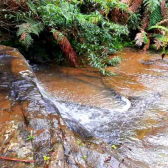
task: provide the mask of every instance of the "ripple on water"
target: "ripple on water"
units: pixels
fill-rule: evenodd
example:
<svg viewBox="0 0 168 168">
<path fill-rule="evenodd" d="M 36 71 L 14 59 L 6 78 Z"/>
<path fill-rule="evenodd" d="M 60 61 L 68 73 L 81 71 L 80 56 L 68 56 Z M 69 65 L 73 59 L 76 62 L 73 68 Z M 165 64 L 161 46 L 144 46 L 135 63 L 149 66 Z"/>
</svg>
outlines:
<svg viewBox="0 0 168 168">
<path fill-rule="evenodd" d="M 167 142 L 168 134 L 167 130 L 168 126 L 168 59 L 162 60 L 160 59 L 160 55 L 147 53 L 146 54 L 135 50 L 126 49 L 124 52 L 126 54 L 118 53 L 126 59 L 117 67 L 109 67 L 108 69 L 116 73 L 118 75 L 114 77 L 102 77 L 97 71 L 90 68 L 83 69 L 65 68 L 60 68 L 57 71 L 55 67 L 46 68 L 35 72 L 39 80 L 44 87 L 55 99 L 58 107 L 63 117 L 77 121 L 90 130 L 97 136 L 102 138 L 110 144 L 115 144 L 118 148 L 118 158 L 124 158 L 123 167 L 134 168 L 143 168 L 147 167 L 154 168 L 159 168 L 168 167 L 168 147 Z"/>
</svg>

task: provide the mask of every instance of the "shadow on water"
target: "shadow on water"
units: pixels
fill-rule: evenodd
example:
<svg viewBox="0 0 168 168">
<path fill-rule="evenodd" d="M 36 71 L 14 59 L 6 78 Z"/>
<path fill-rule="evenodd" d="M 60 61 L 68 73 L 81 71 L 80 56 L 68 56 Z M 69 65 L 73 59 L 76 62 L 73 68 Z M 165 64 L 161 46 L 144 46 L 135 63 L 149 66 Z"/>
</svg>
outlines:
<svg viewBox="0 0 168 168">
<path fill-rule="evenodd" d="M 115 72 L 118 76 L 108 77 L 103 77 L 94 69 L 89 68 L 81 69 L 77 69 L 64 67 L 55 67 L 54 65 L 50 67 L 36 67 L 35 70 L 36 75 L 41 84 L 51 95 L 54 99 L 58 101 L 58 107 L 63 118 L 68 119 L 73 119 L 78 122 L 97 136 L 103 139 L 109 144 L 117 146 L 118 153 L 118 157 L 123 159 L 123 163 L 120 167 L 139 168 L 145 167 L 158 168 L 168 167 L 168 152 L 167 147 L 168 129 L 168 59 L 161 60 L 159 54 L 143 53 L 141 51 L 130 49 L 126 49 L 122 52 L 118 54 L 124 58 L 124 59 L 121 65 L 117 67 L 108 67 L 110 71 Z"/>
</svg>

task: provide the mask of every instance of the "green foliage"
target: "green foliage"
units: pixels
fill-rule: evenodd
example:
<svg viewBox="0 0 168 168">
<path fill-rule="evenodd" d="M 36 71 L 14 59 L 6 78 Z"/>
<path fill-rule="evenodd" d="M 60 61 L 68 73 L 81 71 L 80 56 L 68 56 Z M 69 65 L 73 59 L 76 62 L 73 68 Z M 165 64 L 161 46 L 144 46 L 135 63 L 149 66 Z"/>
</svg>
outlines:
<svg viewBox="0 0 168 168">
<path fill-rule="evenodd" d="M 154 25 L 156 26 L 151 26 L 149 29 L 149 30 L 154 29 L 160 29 L 166 32 L 167 34 L 168 32 L 168 28 L 164 27 L 166 26 Z"/>
<path fill-rule="evenodd" d="M 121 49 L 122 45 L 121 44 L 122 40 L 121 35 L 128 35 L 128 30 L 127 26 L 123 26 L 112 23 L 109 22 L 106 18 L 101 15 L 99 11 L 90 12 L 89 14 L 84 14 L 80 12 L 80 5 L 86 3 L 86 1 L 74 1 L 68 2 L 64 0 L 60 2 L 61 1 L 54 1 L 49 0 L 49 1 L 44 3 L 40 1 L 36 3 L 28 2 L 30 8 L 35 15 L 38 14 L 42 22 L 45 26 L 49 26 L 58 29 L 58 30 L 67 33 L 63 33 L 70 41 L 74 49 L 75 49 L 79 56 L 88 56 L 89 63 L 92 67 L 99 68 L 101 73 L 104 75 L 109 73 L 105 70 L 107 66 L 104 62 L 112 52 L 116 50 Z M 127 7 L 118 2 L 114 1 L 104 1 L 96 0 L 91 3 L 98 3 L 101 9 L 105 10 L 112 5 L 119 8 L 121 7 L 124 11 Z"/>
<path fill-rule="evenodd" d="M 33 136 L 33 131 L 31 130 L 30 136 L 29 134 L 26 140 L 31 140 L 35 138 L 35 136 Z"/>
<path fill-rule="evenodd" d="M 16 26 L 19 28 L 17 32 L 17 36 L 20 37 L 20 41 L 26 48 L 30 47 L 30 46 L 33 42 L 33 37 L 32 39 L 31 34 L 34 34 L 38 36 L 39 34 L 43 29 L 43 24 L 40 22 L 35 21 L 31 19 L 27 19 L 27 21 L 26 19 L 27 23 L 23 23 L 23 24 Z"/>
<path fill-rule="evenodd" d="M 50 157 L 48 157 L 44 155 L 43 158 L 47 165 L 48 164 L 49 164 Z"/>
<path fill-rule="evenodd" d="M 117 149 L 115 145 L 112 145 L 111 147 L 116 150 Z"/>
<path fill-rule="evenodd" d="M 154 37 L 159 40 L 163 48 L 163 49 L 162 53 L 166 53 L 166 48 L 168 44 L 168 28 L 164 27 L 166 26 L 154 25 L 156 26 L 151 26 L 149 29 L 149 30 L 154 29 L 159 29 L 165 32 L 165 35 L 159 34 L 155 34 Z"/>
<path fill-rule="evenodd" d="M 147 34 L 144 30 L 143 35 L 143 40 L 144 44 L 146 44 L 150 41 L 149 40 L 147 36 Z"/>
<path fill-rule="evenodd" d="M 167 21 L 166 16 L 167 18 L 166 8 L 168 4 L 166 3 L 168 2 L 163 3 L 162 0 L 143 0 L 145 7 L 145 12 L 143 12 L 144 18 L 141 23 L 142 23 L 143 27 L 138 29 L 142 32 L 136 34 L 135 41 L 136 41 L 136 45 L 140 46 L 145 45 L 144 48 L 144 50 L 148 49 L 150 46 L 144 44 L 149 44 L 154 47 L 158 50 L 161 48 L 163 48 L 163 52 L 165 55 L 167 44 L 168 46 L 168 35 L 167 28 L 164 26 L 160 26 L 163 25 L 161 24 L 166 25 Z M 148 18 L 150 18 L 149 22 L 148 23 Z M 147 25 L 148 25 L 148 29 L 146 30 Z M 156 29 L 158 30 L 155 30 Z"/>
<path fill-rule="evenodd" d="M 83 157 L 86 161 L 87 157 L 85 154 Z"/>
<path fill-rule="evenodd" d="M 115 56 L 115 57 L 109 60 L 108 61 L 108 65 L 110 65 L 114 67 L 121 63 L 122 59 L 121 57 L 117 56 Z"/>
<path fill-rule="evenodd" d="M 109 12 L 110 8 L 115 8 L 113 7 L 117 8 L 115 7 L 119 8 L 124 11 L 127 11 L 128 5 L 124 3 L 120 2 L 120 0 L 84 0 L 84 3 L 88 3 L 89 2 L 94 4 L 94 5 L 98 4 L 100 9 L 108 10 Z"/>
<path fill-rule="evenodd" d="M 167 121 L 168 119 L 167 117 L 163 117 L 163 120 Z"/>
<path fill-rule="evenodd" d="M 118 49 L 121 49 L 122 38 L 120 36 L 123 34 L 127 34 L 128 30 L 126 26 L 120 26 L 112 23 L 104 22 L 102 21 L 101 26 L 102 24 L 103 28 L 100 28 L 99 26 L 92 24 L 86 25 L 82 25 L 82 27 L 80 27 L 80 33 L 81 31 L 80 37 L 81 39 L 85 39 L 83 43 L 78 43 L 78 39 L 73 40 L 72 44 L 77 52 L 78 50 L 79 55 L 83 55 L 83 53 L 88 56 L 89 62 L 92 67 L 100 69 L 100 70 L 103 75 L 107 75 L 107 71 L 105 70 L 107 66 L 107 64 L 103 62 L 108 59 L 108 56 Z"/>
<path fill-rule="evenodd" d="M 131 14 L 129 19 L 128 26 L 129 30 L 135 30 L 140 27 L 140 19 L 141 15 L 138 13 L 135 13 Z"/>
<path fill-rule="evenodd" d="M 118 8 L 122 11 L 127 11 L 128 6 L 118 0 L 73 0 L 69 1 L 65 0 L 35 0 L 37 1 L 28 0 L 27 4 L 30 10 L 26 11 L 19 11 L 11 15 L 18 24 L 17 36 L 20 37 L 20 41 L 27 49 L 33 44 L 33 40 L 45 29 L 49 30 L 53 29 L 57 30 L 63 34 L 69 41 L 74 49 L 80 57 L 86 56 L 88 59 L 89 64 L 93 67 L 98 68 L 103 75 L 110 75 L 110 73 L 106 70 L 107 64 L 105 63 L 111 53 L 122 48 L 123 37 L 128 35 L 129 31 L 126 25 L 123 26 L 109 22 L 108 17 L 110 10 L 114 8 Z M 88 7 L 87 12 L 82 12 L 81 10 L 83 6 Z M 88 4 L 94 7 L 94 10 L 89 8 Z M 103 14 L 101 13 L 103 10 Z"/>
<path fill-rule="evenodd" d="M 159 5 L 160 7 L 160 4 L 161 0 L 143 0 L 143 1 L 146 6 L 148 10 L 148 11 L 153 12 Z"/>
<path fill-rule="evenodd" d="M 161 7 L 158 5 L 155 9 L 151 14 L 150 16 L 150 20 L 149 27 L 153 26 L 162 20 Z"/>
<path fill-rule="evenodd" d="M 158 34 L 154 34 L 152 37 L 161 41 L 164 41 L 165 37 L 164 35 Z"/>
</svg>

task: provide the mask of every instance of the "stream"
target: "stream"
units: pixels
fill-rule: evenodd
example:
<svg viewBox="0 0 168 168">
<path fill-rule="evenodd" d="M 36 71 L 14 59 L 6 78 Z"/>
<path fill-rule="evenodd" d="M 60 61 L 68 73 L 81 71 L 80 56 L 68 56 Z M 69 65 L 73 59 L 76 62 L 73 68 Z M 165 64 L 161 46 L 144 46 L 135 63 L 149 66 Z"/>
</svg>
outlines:
<svg viewBox="0 0 168 168">
<path fill-rule="evenodd" d="M 168 85 L 168 59 L 161 60 L 160 54 L 152 53 L 144 53 L 139 50 L 126 48 L 121 52 L 117 54 L 123 58 L 122 63 L 116 67 L 108 67 L 108 70 L 115 72 L 116 76 L 106 77 L 101 76 L 97 70 L 90 68 L 81 68 L 59 67 L 54 65 L 50 66 L 44 66 L 34 65 L 32 66 L 39 82 L 39 87 L 44 89 L 50 94 L 51 98 L 56 104 L 63 118 L 70 121 L 78 122 L 93 134 L 107 142 L 110 145 L 115 145 L 118 157 L 124 164 L 120 167 L 127 168 L 164 168 L 168 167 Z"/>
</svg>

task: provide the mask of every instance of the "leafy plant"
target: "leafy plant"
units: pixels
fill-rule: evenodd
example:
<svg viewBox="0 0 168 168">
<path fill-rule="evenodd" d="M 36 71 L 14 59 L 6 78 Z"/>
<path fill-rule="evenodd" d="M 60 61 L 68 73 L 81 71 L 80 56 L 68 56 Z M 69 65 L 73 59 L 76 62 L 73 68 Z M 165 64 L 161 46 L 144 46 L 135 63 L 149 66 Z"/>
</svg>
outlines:
<svg viewBox="0 0 168 168">
<path fill-rule="evenodd" d="M 115 57 L 109 60 L 108 59 L 108 64 L 115 67 L 116 66 L 121 63 L 122 59 L 121 57 L 117 56 L 115 56 Z"/>
<path fill-rule="evenodd" d="M 87 156 L 85 155 L 83 156 L 86 161 L 87 157 Z"/>
<path fill-rule="evenodd" d="M 33 130 L 31 130 L 30 136 L 29 134 L 26 140 L 31 140 L 37 137 L 33 136 Z"/>
<path fill-rule="evenodd" d="M 149 11 L 152 12 L 159 6 L 160 6 L 160 4 L 161 0 L 143 0 L 144 2 L 144 3 Z"/>
<path fill-rule="evenodd" d="M 112 145 L 111 147 L 116 150 L 117 149 L 115 145 Z"/>
<path fill-rule="evenodd" d="M 154 25 L 156 26 L 151 26 L 149 29 L 149 30 L 154 29 L 158 29 L 163 31 L 164 32 L 161 32 L 165 34 L 160 34 L 159 36 L 159 34 L 154 36 L 156 39 L 160 41 L 161 45 L 163 48 L 162 54 L 163 52 L 165 55 L 166 51 L 166 48 L 168 44 L 168 28 L 164 27 L 166 26 Z"/>
<path fill-rule="evenodd" d="M 88 61 L 91 66 L 99 69 L 103 75 L 111 75 L 106 69 L 107 65 L 105 64 L 105 60 L 107 60 L 109 55 L 113 52 L 122 48 L 122 35 L 128 35 L 129 32 L 127 26 L 120 25 L 109 22 L 108 15 L 112 8 L 117 8 L 123 11 L 127 11 L 128 6 L 118 0 L 104 0 L 106 1 L 98 0 L 76 0 L 68 1 L 64 0 L 60 1 L 56 0 L 47 0 L 49 1 L 40 0 L 34 1 L 28 0 L 27 4 L 30 10 L 24 12 L 18 11 L 15 16 L 14 16 L 17 22 L 24 22 L 16 26 L 19 28 L 17 32 L 17 36 L 20 37 L 20 42 L 25 45 L 27 49 L 33 44 L 33 37 L 38 36 L 45 29 L 54 30 L 53 34 L 55 39 L 60 46 L 63 52 L 70 61 L 76 66 L 78 66 L 77 54 L 81 57 L 88 57 Z M 90 11 L 86 14 L 81 12 L 81 5 L 86 5 L 89 3 L 93 4 L 97 6 L 94 11 Z M 62 40 L 58 40 L 61 38 L 54 32 L 58 32 L 63 37 Z M 104 14 L 100 13 L 103 11 Z"/>
<path fill-rule="evenodd" d="M 26 46 L 27 49 L 31 46 L 33 42 L 33 38 L 32 38 L 31 34 L 34 34 L 38 36 L 39 34 L 43 29 L 44 28 L 42 23 L 31 19 L 27 19 L 27 21 L 26 19 L 27 23 L 23 23 L 23 24 L 16 26 L 19 28 L 17 32 L 17 36 L 20 37 L 20 42 L 25 46 Z"/>
<path fill-rule="evenodd" d="M 159 4 L 155 9 L 156 10 L 152 10 L 154 11 L 150 14 L 150 18 L 149 27 L 153 26 L 162 20 L 161 8 Z"/>
<path fill-rule="evenodd" d="M 50 157 L 44 155 L 43 157 L 45 162 L 47 163 L 45 164 L 49 164 Z"/>
</svg>

